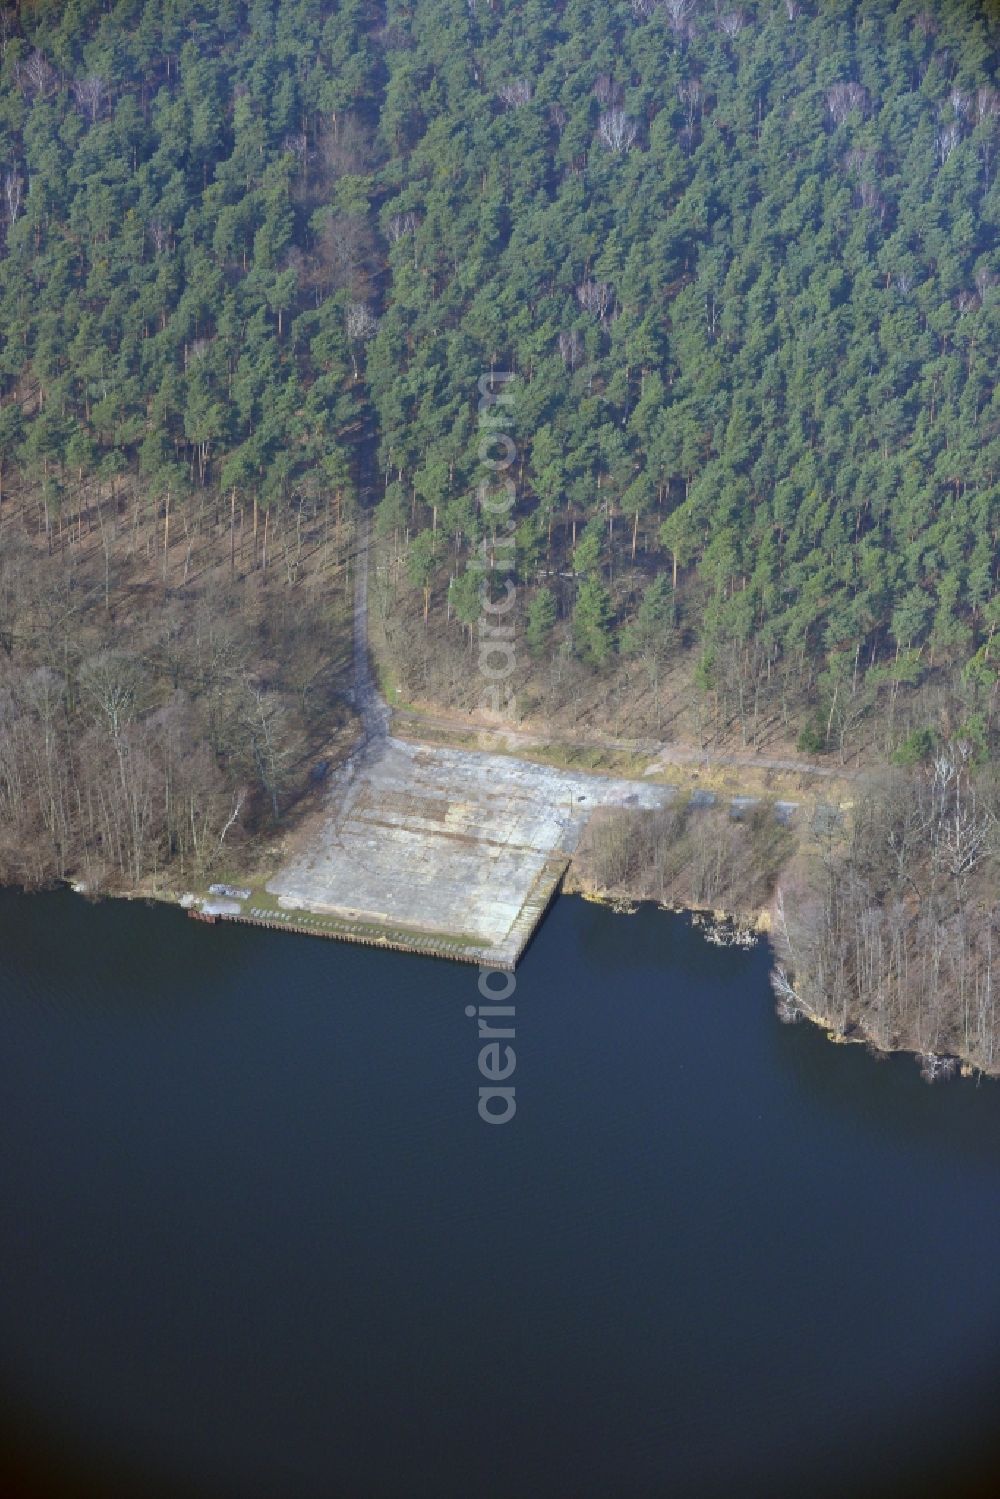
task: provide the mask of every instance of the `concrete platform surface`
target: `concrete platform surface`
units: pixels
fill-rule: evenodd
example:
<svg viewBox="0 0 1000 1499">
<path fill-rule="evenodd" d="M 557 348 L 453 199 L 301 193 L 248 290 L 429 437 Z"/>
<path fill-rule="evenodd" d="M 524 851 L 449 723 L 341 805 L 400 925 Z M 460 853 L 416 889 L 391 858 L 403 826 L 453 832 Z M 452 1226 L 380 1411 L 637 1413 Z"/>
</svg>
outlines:
<svg viewBox="0 0 1000 1499">
<path fill-rule="evenodd" d="M 383 932 L 389 945 L 427 951 L 429 936 L 435 951 L 458 941 L 465 959 L 507 969 L 515 964 L 555 889 L 591 812 L 599 806 L 661 807 L 674 795 L 670 787 L 546 767 L 500 755 L 442 747 L 428 747 L 377 735 L 329 780 L 324 821 L 266 887 L 283 910 L 318 913 Z"/>
</svg>

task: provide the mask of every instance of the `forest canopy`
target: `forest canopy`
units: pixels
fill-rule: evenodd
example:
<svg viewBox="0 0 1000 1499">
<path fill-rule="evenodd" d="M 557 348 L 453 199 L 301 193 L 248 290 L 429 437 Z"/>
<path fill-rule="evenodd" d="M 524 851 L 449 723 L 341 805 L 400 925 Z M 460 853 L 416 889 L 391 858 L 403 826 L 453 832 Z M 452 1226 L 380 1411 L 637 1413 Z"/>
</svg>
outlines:
<svg viewBox="0 0 1000 1499">
<path fill-rule="evenodd" d="M 998 15 L 985 0 L 751 0 L 730 6 L 710 0 L 420 0 L 330 5 L 318 0 L 42 1 L 0 16 L 0 495 L 13 476 L 41 493 L 48 524 L 84 485 L 130 479 L 159 497 L 208 490 L 288 514 L 331 493 L 346 512 L 362 493 L 407 559 L 398 575 L 418 590 L 428 627 L 461 640 L 463 578 L 491 523 L 480 506 L 477 407 L 483 371 L 513 372 L 517 566 L 531 658 L 564 649 L 598 674 L 614 659 L 685 650 L 697 662 L 696 687 L 727 700 L 745 725 L 764 684 L 794 676 L 806 748 L 822 749 L 882 683 L 948 671 L 981 738 L 994 720 L 996 669 L 1000 305 Z"/>
</svg>

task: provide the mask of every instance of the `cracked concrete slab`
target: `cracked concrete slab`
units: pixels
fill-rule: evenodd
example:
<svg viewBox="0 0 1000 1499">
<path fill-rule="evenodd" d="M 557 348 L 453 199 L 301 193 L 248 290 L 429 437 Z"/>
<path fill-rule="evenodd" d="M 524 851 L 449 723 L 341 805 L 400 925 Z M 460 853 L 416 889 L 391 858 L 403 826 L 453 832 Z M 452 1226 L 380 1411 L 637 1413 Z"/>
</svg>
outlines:
<svg viewBox="0 0 1000 1499">
<path fill-rule="evenodd" d="M 489 753 L 419 745 L 376 735 L 328 784 L 323 822 L 303 849 L 266 886 L 283 909 L 334 916 L 341 922 L 385 929 L 394 946 L 426 948 L 426 940 L 411 943 L 408 938 L 440 937 L 440 946 L 459 940 L 463 956 L 492 966 L 510 968 L 518 959 L 557 885 L 592 811 L 599 806 L 659 807 L 673 795 L 669 787 L 552 768 Z"/>
<path fill-rule="evenodd" d="M 234 919 L 459 959 L 505 969 L 514 967 L 559 884 L 591 813 L 602 806 L 653 810 L 667 805 L 678 792 L 670 785 L 558 769 L 498 754 L 402 741 L 389 736 L 389 714 L 372 677 L 367 645 L 367 516 L 362 516 L 358 545 L 354 612 L 355 702 L 363 737 L 352 758 L 326 780 L 322 818 L 248 911 L 219 913 Z M 713 806 L 716 793 L 695 789 L 691 806 Z M 734 809 L 753 800 L 737 797 Z"/>
</svg>

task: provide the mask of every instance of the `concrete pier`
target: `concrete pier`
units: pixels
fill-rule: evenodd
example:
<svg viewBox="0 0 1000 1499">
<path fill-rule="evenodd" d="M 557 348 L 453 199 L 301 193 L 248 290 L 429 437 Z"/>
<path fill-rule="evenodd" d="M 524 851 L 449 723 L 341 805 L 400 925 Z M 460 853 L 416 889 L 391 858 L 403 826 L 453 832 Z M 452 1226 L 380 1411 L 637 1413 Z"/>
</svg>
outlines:
<svg viewBox="0 0 1000 1499">
<path fill-rule="evenodd" d="M 659 807 L 672 796 L 669 787 L 559 770 L 493 754 L 413 744 L 390 737 L 389 713 L 372 676 L 367 639 L 368 519 L 363 513 L 359 525 L 354 607 L 355 703 L 363 734 L 353 756 L 329 779 L 321 817 L 299 832 L 287 863 L 265 886 L 219 918 L 433 955 L 510 971 L 515 966 L 554 895 L 589 816 L 600 805 Z"/>
<path fill-rule="evenodd" d="M 502 969 L 513 968 L 552 898 L 591 812 L 599 806 L 661 807 L 671 795 L 669 787 L 555 769 L 488 753 L 424 746 L 376 736 L 330 781 L 322 823 L 313 827 L 287 865 L 268 883 L 266 908 L 249 902 L 239 919 L 464 960 Z"/>
</svg>

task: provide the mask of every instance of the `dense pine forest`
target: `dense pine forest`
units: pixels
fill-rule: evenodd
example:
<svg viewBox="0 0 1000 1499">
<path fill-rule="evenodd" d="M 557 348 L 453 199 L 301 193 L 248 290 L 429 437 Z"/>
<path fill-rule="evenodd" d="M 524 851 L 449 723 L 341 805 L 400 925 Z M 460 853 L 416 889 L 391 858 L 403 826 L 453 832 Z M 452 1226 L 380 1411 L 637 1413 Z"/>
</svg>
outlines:
<svg viewBox="0 0 1000 1499">
<path fill-rule="evenodd" d="M 0 477 L 32 485 L 46 529 L 78 510 L 80 491 L 131 483 L 176 514 L 206 489 L 262 524 L 331 502 L 346 515 L 369 480 L 389 554 L 386 644 L 413 691 L 462 696 L 441 663 L 462 653 L 479 609 L 477 560 L 484 537 L 496 561 L 497 523 L 482 504 L 478 392 L 483 371 L 512 373 L 509 432 L 516 456 L 513 530 L 526 670 L 559 659 L 545 680 L 578 697 L 585 675 L 626 668 L 638 684 L 679 658 L 712 726 L 758 744 L 778 722 L 810 751 L 841 749 L 879 722 L 901 686 L 947 683 L 902 724 L 917 737 L 962 730 L 985 750 L 994 714 L 998 487 L 998 16 L 984 3 L 754 3 L 728 8 L 708 0 L 504 4 L 473 0 L 327 6 L 316 0 L 156 4 L 27 4 L 3 15 L 0 132 L 2 187 Z"/>
<path fill-rule="evenodd" d="M 355 520 L 370 510 L 376 551 L 372 615 L 381 663 L 394 698 L 479 709 L 483 567 L 512 609 L 517 664 L 505 709 L 538 722 L 900 767 L 904 785 L 863 804 L 846 848 L 827 851 L 808 966 L 825 1012 L 858 998 L 869 912 L 911 909 L 926 873 L 943 950 L 973 952 L 978 1057 L 994 1058 L 981 978 L 991 973 L 995 812 L 989 765 L 997 749 L 1000 265 L 1000 15 L 987 0 L 564 0 L 343 0 L 43 1 L 0 10 L 0 873 L 32 881 L 84 871 L 90 884 L 133 883 L 170 863 L 203 874 L 253 829 L 273 825 L 349 716 L 344 679 Z M 897 995 L 909 990 L 900 919 L 885 937 Z M 483 378 L 502 393 L 502 422 L 484 449 Z M 890 1019 L 885 983 L 871 981 L 880 1036 L 914 1030 Z M 976 854 L 949 856 L 949 816 Z"/>
</svg>

